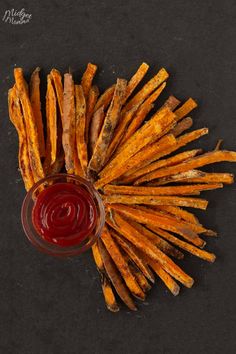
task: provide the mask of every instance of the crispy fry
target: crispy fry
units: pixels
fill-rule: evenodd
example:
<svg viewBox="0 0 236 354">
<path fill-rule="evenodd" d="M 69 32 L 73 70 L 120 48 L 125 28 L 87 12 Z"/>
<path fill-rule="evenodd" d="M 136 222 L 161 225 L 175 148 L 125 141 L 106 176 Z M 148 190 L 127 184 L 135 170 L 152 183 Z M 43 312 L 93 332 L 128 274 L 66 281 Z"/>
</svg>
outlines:
<svg viewBox="0 0 236 354">
<path fill-rule="evenodd" d="M 97 101 L 99 95 L 99 91 L 98 87 L 94 85 L 95 86 L 92 86 L 89 92 L 86 108 L 86 121 L 85 136 L 85 140 L 88 145 L 88 143 L 89 132 L 91 120 L 94 113 L 94 108 Z"/>
<path fill-rule="evenodd" d="M 142 224 L 156 226 L 165 230 L 177 233 L 189 241 L 197 246 L 202 247 L 205 245 L 205 242 L 193 231 L 189 227 L 183 226 L 181 222 L 173 220 L 163 215 L 159 215 L 153 210 L 147 209 L 143 207 L 133 207 L 124 205 L 116 204 L 112 204 L 110 209 L 117 211 L 123 215 L 134 220 L 134 221 L 138 222 Z"/>
<path fill-rule="evenodd" d="M 41 111 L 40 90 L 40 79 L 39 75 L 40 69 L 38 66 L 33 72 L 31 76 L 30 83 L 30 99 L 34 116 L 35 121 L 37 129 L 39 145 L 39 148 L 40 156 L 43 157 L 45 156 L 45 144 L 43 126 L 42 115 Z"/>
<path fill-rule="evenodd" d="M 180 120 L 188 114 L 195 108 L 197 107 L 197 103 L 191 98 L 189 98 L 182 106 L 175 111 L 177 118 L 176 120 L 178 121 Z"/>
<path fill-rule="evenodd" d="M 179 173 L 175 175 L 168 176 L 166 177 L 160 178 L 156 181 L 148 183 L 147 185 L 150 186 L 156 186 L 163 185 L 174 182 L 175 183 L 180 181 L 183 182 L 186 180 L 186 181 L 192 178 L 198 178 L 203 176 L 204 174 L 204 172 L 197 170 L 189 170 L 189 171 L 181 173 Z"/>
<path fill-rule="evenodd" d="M 103 190 L 105 194 L 109 195 L 110 194 L 118 194 L 148 196 L 155 195 L 161 196 L 162 195 L 183 195 L 187 194 L 188 195 L 194 193 L 194 191 L 199 191 L 210 190 L 219 188 L 223 188 L 223 184 L 219 183 L 217 184 L 205 184 L 185 185 L 181 186 L 159 187 L 142 187 L 126 186 L 106 185 Z"/>
<path fill-rule="evenodd" d="M 90 161 L 89 166 L 89 170 L 92 170 L 98 173 L 103 166 L 105 162 L 106 157 L 105 153 L 110 143 L 119 118 L 122 103 L 126 88 L 126 80 L 122 79 L 117 79 L 117 82 L 112 101 L 105 117 L 104 123 L 98 139 L 95 146 L 93 155 Z"/>
<path fill-rule="evenodd" d="M 104 203 L 111 204 L 117 203 L 128 204 L 135 204 L 158 205 L 172 205 L 189 207 L 203 209 L 204 211 L 207 207 L 208 202 L 206 200 L 198 198 L 181 197 L 173 196 L 146 195 L 122 195 L 114 194 L 112 195 L 108 195 L 103 197 Z"/>
<path fill-rule="evenodd" d="M 62 79 L 61 75 L 59 71 L 55 69 L 52 69 L 50 73 L 51 78 L 52 78 L 56 94 L 57 98 L 57 100 L 59 108 L 60 115 L 62 118 L 63 114 L 63 90 Z"/>
<path fill-rule="evenodd" d="M 164 104 L 164 106 L 168 106 L 170 110 L 174 111 L 173 110 L 180 104 L 180 101 L 175 97 L 171 95 L 170 97 L 169 95 L 169 97 Z"/>
<path fill-rule="evenodd" d="M 236 152 L 230 151 L 225 151 L 221 150 L 223 151 L 215 151 L 203 154 L 204 155 L 197 156 L 190 159 L 189 160 L 174 166 L 172 166 L 161 168 L 149 174 L 149 178 L 148 179 L 149 181 L 155 179 L 161 178 L 162 177 L 169 176 L 185 172 L 200 167 L 210 164 L 223 161 L 232 162 L 236 162 Z"/>
<path fill-rule="evenodd" d="M 105 115 L 104 110 L 104 106 L 101 106 L 93 115 L 91 121 L 89 139 L 89 147 L 91 154 L 92 155 L 94 151 L 94 148 L 98 139 L 102 126 L 104 121 Z"/>
<path fill-rule="evenodd" d="M 153 283 L 155 282 L 153 274 L 145 262 L 142 258 L 143 257 L 139 257 L 135 248 L 129 241 L 121 237 L 118 233 L 113 230 L 110 231 L 112 236 L 117 242 L 124 250 L 129 256 L 132 260 L 147 278 Z"/>
<path fill-rule="evenodd" d="M 186 286 L 190 288 L 193 284 L 193 279 L 184 272 L 167 256 L 161 251 L 147 238 L 142 235 L 127 222 L 117 213 L 114 213 L 113 217 L 114 223 L 114 228 L 118 227 L 122 229 L 123 235 L 126 238 L 132 243 L 135 244 L 138 249 L 145 253 L 145 255 L 155 261 L 158 261 L 166 271 L 176 279 Z"/>
<path fill-rule="evenodd" d="M 138 104 L 139 105 L 141 105 L 146 98 L 159 86 L 167 79 L 169 75 L 163 67 L 152 79 L 148 81 L 138 93 L 125 105 L 122 111 L 122 113 L 129 110 Z"/>
<path fill-rule="evenodd" d="M 230 184 L 234 183 L 234 176 L 233 174 L 225 173 L 210 173 L 202 172 L 202 176 L 197 177 L 193 178 L 189 178 L 182 181 L 184 182 L 189 183 L 221 183 Z"/>
<path fill-rule="evenodd" d="M 100 107 L 104 106 L 104 112 L 110 104 L 114 94 L 116 84 L 115 86 L 115 84 L 110 87 L 99 97 L 95 106 L 94 111 L 95 113 Z"/>
<path fill-rule="evenodd" d="M 56 101 L 56 97 L 52 83 L 51 77 L 49 74 L 47 77 L 47 85 L 46 104 L 46 108 L 47 130 L 46 152 L 46 154 L 45 160 L 46 160 L 50 161 L 50 165 L 54 164 L 56 160 L 57 146 L 57 118 Z M 45 169 L 45 165 L 44 163 L 44 167 Z"/>
<path fill-rule="evenodd" d="M 131 263 L 130 261 L 129 266 L 132 272 L 141 288 L 144 292 L 144 293 L 148 292 L 151 288 L 151 286 L 139 268 L 132 262 Z"/>
<path fill-rule="evenodd" d="M 122 280 L 122 278 L 111 257 L 106 248 L 100 240 L 99 241 L 99 250 L 107 273 L 113 285 L 117 292 L 117 293 L 122 300 L 128 307 L 131 310 L 136 311 L 137 309 L 130 294 L 128 289 Z"/>
<path fill-rule="evenodd" d="M 215 256 L 213 253 L 210 253 L 204 250 L 202 250 L 186 242 L 179 239 L 173 235 L 168 232 L 165 231 L 153 226 L 148 227 L 154 232 L 161 236 L 170 242 L 183 249 L 196 256 L 205 260 L 209 262 L 214 262 L 216 257 Z"/>
<path fill-rule="evenodd" d="M 18 133 L 19 145 L 18 158 L 20 171 L 24 182 L 25 188 L 27 191 L 34 185 L 34 181 L 30 164 L 29 157 L 27 142 L 26 132 L 19 98 L 17 95 L 16 86 L 9 90 L 8 94 L 8 98 L 9 116 L 12 123 L 15 127 Z"/>
<path fill-rule="evenodd" d="M 186 117 L 177 124 L 170 132 L 172 134 L 176 137 L 182 134 L 182 133 L 192 127 L 193 121 L 191 117 Z"/>
<path fill-rule="evenodd" d="M 56 161 L 49 167 L 48 171 L 48 175 L 52 175 L 60 173 L 62 169 L 64 166 L 65 162 L 65 158 L 64 151 L 61 151 L 59 155 L 57 157 Z"/>
<path fill-rule="evenodd" d="M 18 92 L 22 108 L 26 132 L 27 141 L 29 157 L 32 172 L 35 183 L 36 182 L 44 177 L 44 173 L 40 158 L 39 147 L 39 143 L 36 123 L 31 104 L 28 94 L 26 83 L 23 76 L 23 70 L 20 68 L 14 68 L 14 74 L 16 83 L 16 87 Z"/>
<path fill-rule="evenodd" d="M 82 86 L 85 98 L 87 100 L 89 93 L 90 90 L 92 85 L 92 82 L 97 70 L 97 66 L 93 64 L 89 63 L 88 64 L 86 70 L 83 75 L 81 81 L 81 86 Z"/>
<path fill-rule="evenodd" d="M 62 141 L 63 147 L 65 154 L 65 163 L 66 169 L 68 173 L 73 174 L 74 172 L 74 158 L 75 136 L 75 111 L 74 88 L 74 84 L 72 76 L 69 72 L 64 75 L 64 84 L 63 105 L 63 109 L 62 124 L 63 128 Z"/>
<path fill-rule="evenodd" d="M 124 98 L 123 103 L 124 104 L 133 92 L 137 86 L 141 81 L 145 75 L 149 68 L 149 65 L 144 62 L 140 65 L 140 66 L 136 72 L 129 81 L 127 85 L 126 93 Z"/>
<path fill-rule="evenodd" d="M 152 163 L 142 169 L 139 173 L 139 171 L 134 175 L 136 176 L 142 172 L 143 176 L 139 178 L 135 181 L 135 184 L 138 185 L 145 181 L 146 183 L 146 176 L 148 179 L 149 173 L 150 173 L 160 168 L 171 166 L 178 164 L 203 152 L 202 151 L 201 149 L 193 149 L 195 150 L 186 151 L 175 155 L 166 159 L 162 159 Z"/>
<path fill-rule="evenodd" d="M 75 85 L 75 96 L 76 102 L 75 115 L 76 137 L 77 154 L 78 154 L 81 167 L 82 167 L 83 175 L 86 176 L 87 167 L 88 161 L 87 151 L 86 136 L 85 138 L 86 130 L 86 102 L 82 86 L 80 85 Z"/>
<path fill-rule="evenodd" d="M 154 208 L 158 208 L 159 210 L 163 210 L 173 215 L 178 218 L 182 219 L 190 223 L 197 224 L 199 224 L 199 221 L 196 216 L 188 211 L 184 210 L 179 207 L 175 206 L 159 206 Z"/>
<path fill-rule="evenodd" d="M 127 286 L 133 295 L 138 298 L 144 301 L 145 295 L 142 290 L 137 283 L 131 272 L 127 263 L 121 253 L 118 247 L 112 238 L 107 228 L 104 228 L 103 231 L 101 238 L 108 252 L 116 265 L 122 276 Z"/>
<path fill-rule="evenodd" d="M 77 175 L 81 177 L 84 177 L 84 172 L 82 168 L 81 163 L 79 159 L 77 149 L 75 145 L 74 158 L 74 171 L 75 175 Z"/>
</svg>

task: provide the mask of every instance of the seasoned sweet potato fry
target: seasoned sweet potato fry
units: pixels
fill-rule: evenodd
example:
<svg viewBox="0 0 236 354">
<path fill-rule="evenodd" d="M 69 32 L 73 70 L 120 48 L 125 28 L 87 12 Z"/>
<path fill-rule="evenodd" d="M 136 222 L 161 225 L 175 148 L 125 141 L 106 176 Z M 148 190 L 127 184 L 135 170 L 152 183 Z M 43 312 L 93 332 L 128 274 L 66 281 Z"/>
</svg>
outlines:
<svg viewBox="0 0 236 354">
<path fill-rule="evenodd" d="M 91 122 L 89 136 L 89 148 L 91 155 L 93 154 L 94 150 L 94 148 L 98 139 L 105 117 L 104 106 L 101 106 L 93 115 L 91 119 Z"/>
<path fill-rule="evenodd" d="M 169 75 L 163 67 L 152 79 L 148 81 L 138 93 L 125 105 L 122 111 L 122 113 L 129 110 L 138 104 L 142 104 L 145 99 L 159 86 L 167 79 Z"/>
<path fill-rule="evenodd" d="M 179 122 L 178 123 L 170 132 L 172 134 L 176 137 L 182 134 L 182 133 L 192 127 L 193 121 L 191 117 L 187 117 L 185 118 Z"/>
<path fill-rule="evenodd" d="M 57 157 L 56 161 L 50 166 L 48 170 L 48 174 L 49 176 L 52 175 L 60 173 L 63 167 L 64 167 L 65 161 L 64 151 L 61 151 L 59 155 Z"/>
<path fill-rule="evenodd" d="M 23 72 L 22 68 L 14 68 L 14 74 L 16 85 L 16 89 L 17 89 L 22 108 L 26 132 L 27 141 L 29 157 L 32 172 L 35 183 L 36 182 L 44 177 L 44 173 L 40 157 L 38 135 L 37 128 L 33 111 L 31 103 L 29 97 L 26 83 L 24 79 Z"/>
<path fill-rule="evenodd" d="M 197 177 L 193 178 L 189 178 L 182 181 L 184 182 L 189 183 L 221 183 L 230 184 L 234 183 L 234 176 L 233 174 L 225 173 L 212 173 L 202 172 L 202 176 Z"/>
<path fill-rule="evenodd" d="M 75 131 L 75 103 L 74 84 L 72 76 L 69 72 L 64 75 L 64 84 L 63 105 L 63 109 L 62 124 L 63 128 L 62 141 L 63 147 L 65 154 L 65 163 L 66 169 L 68 173 L 73 174 L 74 172 L 74 165 Z"/>
<path fill-rule="evenodd" d="M 74 174 L 80 176 L 80 177 L 84 177 L 85 176 L 84 171 L 82 168 L 80 160 L 78 156 L 77 148 L 75 145 L 74 158 Z"/>
<path fill-rule="evenodd" d="M 45 156 L 45 144 L 43 126 L 42 115 L 41 111 L 40 90 L 40 79 L 39 75 L 40 69 L 38 66 L 33 72 L 30 79 L 30 99 L 34 116 L 35 121 L 37 129 L 39 145 L 39 148 L 40 156 L 43 157 Z"/>
<path fill-rule="evenodd" d="M 179 173 L 175 175 L 168 176 L 166 177 L 160 178 L 156 181 L 148 183 L 147 185 L 150 186 L 158 186 L 163 185 L 174 182 L 174 183 L 179 182 L 183 182 L 186 180 L 193 178 L 198 178 L 203 176 L 205 174 L 201 171 L 197 170 L 189 170 L 189 171 L 181 173 Z"/>
<path fill-rule="evenodd" d="M 129 81 L 127 85 L 126 93 L 124 98 L 123 103 L 124 104 L 133 92 L 137 86 L 141 81 L 145 75 L 149 68 L 149 65 L 144 62 L 140 65 L 140 66 L 136 72 Z"/>
<path fill-rule="evenodd" d="M 30 164 L 29 158 L 29 154 L 27 142 L 26 132 L 19 98 L 17 94 L 15 86 L 9 90 L 8 94 L 8 98 L 9 116 L 12 123 L 15 127 L 17 131 L 18 135 L 19 145 L 18 158 L 20 171 L 24 182 L 25 188 L 27 191 L 33 186 L 34 182 L 33 176 Z"/>
<path fill-rule="evenodd" d="M 55 69 L 52 69 L 50 73 L 50 75 L 52 79 L 54 86 L 57 98 L 58 105 L 61 118 L 63 115 L 63 90 L 62 79 L 61 75 L 59 71 Z"/>
<path fill-rule="evenodd" d="M 87 151 L 86 136 L 86 102 L 82 86 L 80 85 L 75 85 L 75 99 L 76 103 L 75 112 L 75 119 L 76 135 L 76 139 L 77 153 L 79 157 L 80 164 L 82 168 L 83 172 L 83 175 L 86 176 L 87 167 L 88 161 Z"/>
<path fill-rule="evenodd" d="M 164 106 L 168 106 L 170 110 L 174 111 L 173 110 L 180 104 L 180 102 L 177 98 L 172 95 L 170 96 L 169 97 L 164 104 Z"/>
<path fill-rule="evenodd" d="M 117 267 L 120 272 L 121 273 L 126 284 L 129 289 L 134 296 L 144 301 L 145 295 L 142 290 L 139 286 L 132 274 L 127 263 L 121 253 L 118 247 L 112 238 L 107 228 L 104 228 L 101 238 L 107 250 Z"/>
<path fill-rule="evenodd" d="M 85 98 L 87 100 L 89 93 L 90 90 L 92 86 L 92 82 L 97 70 L 97 66 L 93 64 L 89 63 L 88 63 L 87 67 L 82 77 L 81 82 L 81 86 L 82 86 Z"/>
<path fill-rule="evenodd" d="M 151 241 L 146 238 L 136 230 L 126 221 L 117 213 L 114 213 L 113 217 L 114 223 L 114 228 L 116 228 L 116 225 L 123 230 L 123 236 L 128 239 L 131 243 L 135 244 L 138 249 L 145 253 L 145 255 L 155 261 L 158 261 L 162 266 L 164 270 L 165 270 L 176 279 L 186 286 L 190 288 L 193 284 L 193 279 L 184 272 L 167 256 L 154 245 Z"/>
<path fill-rule="evenodd" d="M 161 236 L 170 242 L 183 249 L 196 256 L 205 260 L 209 262 L 214 262 L 216 257 L 215 256 L 214 254 L 198 248 L 186 242 L 179 239 L 173 235 L 166 231 L 165 231 L 153 226 L 148 227 L 154 232 Z"/>
<path fill-rule="evenodd" d="M 157 208 L 158 210 L 162 210 L 167 212 L 178 218 L 179 218 L 190 223 L 197 224 L 199 224 L 199 221 L 196 216 L 188 211 L 187 211 L 176 206 L 159 206 L 154 208 Z"/>
<path fill-rule="evenodd" d="M 110 143 L 115 129 L 118 122 L 121 108 L 126 89 L 126 80 L 122 79 L 117 79 L 117 82 L 112 101 L 105 117 L 104 123 L 98 139 L 96 143 L 92 157 L 89 164 L 89 170 L 92 170 L 96 172 L 99 172 L 103 166 L 105 162 L 106 157 L 105 153 Z"/>
<path fill-rule="evenodd" d="M 47 84 L 46 105 L 46 109 L 47 131 L 46 151 L 46 155 L 45 160 L 46 160 L 50 161 L 50 165 L 54 164 L 56 160 L 57 148 L 57 115 L 56 100 L 56 96 L 52 83 L 51 77 L 49 74 L 47 77 Z M 44 167 L 45 169 L 45 164 Z"/>
<path fill-rule="evenodd" d="M 101 254 L 102 260 L 104 264 L 107 273 L 117 293 L 122 300 L 128 307 L 131 310 L 136 311 L 137 309 L 132 298 L 128 289 L 124 283 L 120 274 L 111 257 L 106 248 L 100 240 L 99 241 L 99 250 Z"/>
<path fill-rule="evenodd" d="M 94 109 L 94 112 L 96 112 L 99 108 L 103 106 L 105 111 L 110 104 L 114 94 L 115 88 L 116 85 L 114 84 L 106 90 L 105 91 L 98 99 Z"/>
<path fill-rule="evenodd" d="M 98 87 L 94 85 L 95 86 L 92 86 L 89 92 L 86 108 L 86 120 L 85 135 L 85 139 L 87 145 L 88 143 L 89 132 L 91 120 L 94 113 L 94 108 L 97 101 L 99 95 L 99 91 Z"/>
<path fill-rule="evenodd" d="M 197 103 L 191 98 L 189 98 L 182 106 L 175 111 L 175 113 L 177 117 L 177 121 L 181 120 L 184 117 L 192 111 L 193 109 L 197 107 Z"/>
<path fill-rule="evenodd" d="M 144 293 L 148 292 L 151 288 L 151 286 L 146 278 L 138 267 L 132 262 L 131 263 L 130 261 L 129 266 L 139 285 L 144 292 Z"/>
</svg>

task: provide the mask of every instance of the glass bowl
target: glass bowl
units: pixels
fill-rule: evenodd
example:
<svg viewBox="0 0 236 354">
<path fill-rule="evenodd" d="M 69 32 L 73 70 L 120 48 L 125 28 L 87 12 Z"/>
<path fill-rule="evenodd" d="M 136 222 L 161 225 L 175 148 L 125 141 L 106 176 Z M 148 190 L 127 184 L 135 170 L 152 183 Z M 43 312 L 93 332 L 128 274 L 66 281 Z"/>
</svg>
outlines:
<svg viewBox="0 0 236 354">
<path fill-rule="evenodd" d="M 28 192 L 22 204 L 21 215 L 22 225 L 25 233 L 30 242 L 39 250 L 50 255 L 66 257 L 77 255 L 83 253 L 92 246 L 101 234 L 105 221 L 105 212 L 102 200 L 99 194 L 90 182 L 78 176 L 65 174 L 59 174 L 47 177 L 37 182 Z M 84 239 L 77 244 L 75 244 L 68 246 L 62 246 L 45 240 L 35 227 L 32 218 L 32 213 L 37 198 L 44 189 L 59 183 L 66 183 L 75 184 L 85 190 L 91 197 L 96 207 L 97 215 L 95 225 L 90 234 L 86 235 Z"/>
</svg>

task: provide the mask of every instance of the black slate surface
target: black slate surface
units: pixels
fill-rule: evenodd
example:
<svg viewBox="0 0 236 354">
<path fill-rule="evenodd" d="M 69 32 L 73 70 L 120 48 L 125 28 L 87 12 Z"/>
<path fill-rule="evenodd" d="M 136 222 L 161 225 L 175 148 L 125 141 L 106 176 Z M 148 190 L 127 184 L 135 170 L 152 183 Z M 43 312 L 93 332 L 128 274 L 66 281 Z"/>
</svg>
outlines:
<svg viewBox="0 0 236 354">
<path fill-rule="evenodd" d="M 17 137 L 13 126 L 9 123 L 7 109 L 7 91 L 13 83 L 13 66 L 22 66 L 28 75 L 35 66 L 41 66 L 44 75 L 54 66 L 63 71 L 70 67 L 78 80 L 88 60 L 99 64 L 97 82 L 102 89 L 113 83 L 117 76 L 129 78 L 143 60 L 151 64 L 150 77 L 163 65 L 172 74 L 164 98 L 171 92 L 183 100 L 191 96 L 198 100 L 199 108 L 193 114 L 196 128 L 208 126 L 211 134 L 192 145 L 212 150 L 218 138 L 224 138 L 224 148 L 236 150 L 235 132 L 236 124 L 236 102 L 235 98 L 236 78 L 235 64 L 236 52 L 235 36 L 236 1 L 186 1 L 137 1 L 133 0 L 119 1 L 53 1 L 49 2 L 21 1 L 0 1 L 0 18 L 9 9 L 24 9 L 33 16 L 29 23 L 24 25 L 11 25 L 0 20 L 0 175 L 1 196 L 0 207 L 0 354 L 66 354 L 89 353 L 93 354 L 194 353 L 235 353 L 236 285 L 235 234 L 236 230 L 235 211 L 236 205 L 235 186 L 226 186 L 224 190 L 206 193 L 210 202 L 208 211 L 198 213 L 202 222 L 219 233 L 220 239 L 210 239 L 207 248 L 217 254 L 218 258 L 213 266 L 187 255 L 181 265 L 197 280 L 192 290 L 183 289 L 178 297 L 174 298 L 159 281 L 135 314 L 122 307 L 118 314 L 109 313 L 105 308 L 98 275 L 89 253 L 79 257 L 63 261 L 38 253 L 27 241 L 21 228 L 20 215 L 21 204 L 25 193 L 17 167 Z M 208 168 L 209 171 L 227 171 L 236 172 L 236 167 L 227 163 Z"/>
</svg>

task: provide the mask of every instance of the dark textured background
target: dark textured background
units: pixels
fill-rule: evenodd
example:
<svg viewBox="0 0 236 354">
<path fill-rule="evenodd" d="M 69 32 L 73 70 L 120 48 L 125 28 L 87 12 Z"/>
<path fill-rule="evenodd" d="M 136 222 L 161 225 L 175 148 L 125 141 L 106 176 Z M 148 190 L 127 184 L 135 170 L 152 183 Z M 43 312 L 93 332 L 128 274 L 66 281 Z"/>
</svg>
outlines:
<svg viewBox="0 0 236 354">
<path fill-rule="evenodd" d="M 236 285 L 235 234 L 236 230 L 235 209 L 236 205 L 235 186 L 207 193 L 210 203 L 208 212 L 198 212 L 203 224 L 218 231 L 220 238 L 210 240 L 207 248 L 219 255 L 215 265 L 210 265 L 188 255 L 182 263 L 185 269 L 197 280 L 192 290 L 182 289 L 180 296 L 174 298 L 159 281 L 150 293 L 146 303 L 140 304 L 138 313 L 130 313 L 123 307 L 119 313 L 113 314 L 105 309 L 98 275 L 89 253 L 77 258 L 61 261 L 39 253 L 27 242 L 22 230 L 20 220 L 20 208 L 25 193 L 17 167 L 17 137 L 13 126 L 9 123 L 7 109 L 7 91 L 13 83 L 12 71 L 15 65 L 22 66 L 28 75 L 35 66 L 41 66 L 45 75 L 53 66 L 65 71 L 70 66 L 76 78 L 80 77 L 88 60 L 97 63 L 100 68 L 97 81 L 102 89 L 114 82 L 117 76 L 129 78 L 141 62 L 145 60 L 151 65 L 150 75 L 163 65 L 171 72 L 168 89 L 163 98 L 173 92 L 179 99 L 186 99 L 190 95 L 198 100 L 200 108 L 193 113 L 196 128 L 206 126 L 210 127 L 210 135 L 193 144 L 212 150 L 218 138 L 224 138 L 224 148 L 236 150 L 235 132 L 236 124 L 236 102 L 235 98 L 236 80 L 235 60 L 236 56 L 236 5 L 235 1 L 192 0 L 178 1 L 137 1 L 133 0 L 119 1 L 60 1 L 56 0 L 44 5 L 34 1 L 0 1 L 0 18 L 7 9 L 24 7 L 33 17 L 28 25 L 14 26 L 0 21 L 0 112 L 1 116 L 0 135 L 0 184 L 1 188 L 0 213 L 0 354 L 66 354 L 89 353 L 93 354 L 120 353 L 124 354 L 163 353 L 235 353 Z M 236 171 L 236 167 L 229 164 L 208 167 L 210 171 Z"/>
</svg>

